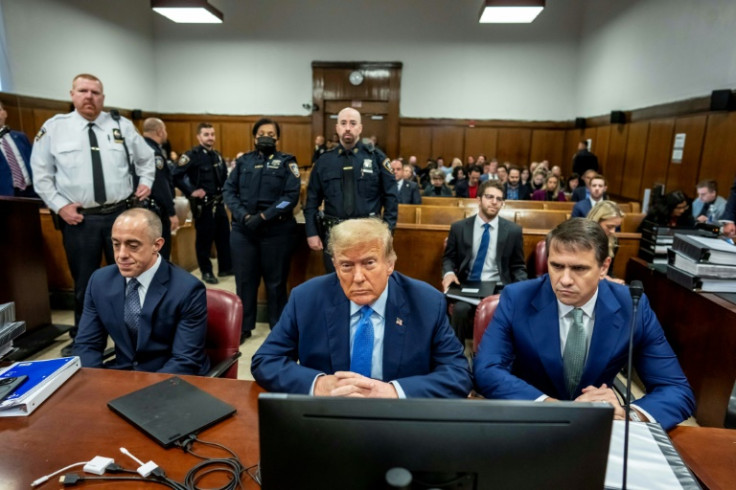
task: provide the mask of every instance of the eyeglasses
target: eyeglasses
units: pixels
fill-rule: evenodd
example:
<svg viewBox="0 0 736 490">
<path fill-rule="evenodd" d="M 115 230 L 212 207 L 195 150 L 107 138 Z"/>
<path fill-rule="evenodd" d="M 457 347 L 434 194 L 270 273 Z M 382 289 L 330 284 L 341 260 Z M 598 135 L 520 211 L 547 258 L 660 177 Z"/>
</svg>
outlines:
<svg viewBox="0 0 736 490">
<path fill-rule="evenodd" d="M 502 197 L 498 197 L 494 195 L 485 194 L 481 196 L 483 197 L 483 198 L 492 202 L 504 203 L 504 198 Z"/>
</svg>

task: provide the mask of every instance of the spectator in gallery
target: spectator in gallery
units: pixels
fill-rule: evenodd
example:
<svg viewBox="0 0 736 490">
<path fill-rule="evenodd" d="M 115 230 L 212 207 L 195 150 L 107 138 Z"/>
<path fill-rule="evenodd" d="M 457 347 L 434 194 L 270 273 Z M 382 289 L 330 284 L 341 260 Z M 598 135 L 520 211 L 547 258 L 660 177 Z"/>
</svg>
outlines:
<svg viewBox="0 0 736 490">
<path fill-rule="evenodd" d="M 483 169 L 483 173 L 481 176 L 481 182 L 488 180 L 499 180 L 498 173 L 498 161 L 495 157 L 489 161 L 486 161 L 485 156 L 481 155 L 478 159 L 477 165 Z"/>
<path fill-rule="evenodd" d="M 566 193 L 568 193 L 572 194 L 579 185 L 580 176 L 576 173 L 572 173 L 567 179 L 567 184 L 565 190 Z"/>
<path fill-rule="evenodd" d="M 460 158 L 454 157 L 451 163 L 450 171 L 446 177 L 446 183 L 451 186 L 454 185 L 452 182 L 455 178 L 455 168 L 463 168 L 462 160 Z"/>
<path fill-rule="evenodd" d="M 612 259 L 605 279 L 621 284 L 626 284 L 623 280 L 615 278 L 613 273 L 615 257 L 619 247 L 618 241 L 616 234 L 620 229 L 623 220 L 624 214 L 619 207 L 614 201 L 604 200 L 597 203 L 588 214 L 587 219 L 594 221 L 599 224 L 608 237 L 608 256 Z"/>
<path fill-rule="evenodd" d="M 717 224 L 724 214 L 727 202 L 724 198 L 718 195 L 718 187 L 716 181 L 707 179 L 699 182 L 696 186 L 698 198 L 692 201 L 692 214 L 696 221 L 700 223 L 710 223 Z"/>
<path fill-rule="evenodd" d="M 557 175 L 550 173 L 545 180 L 545 188 L 537 190 L 532 194 L 532 200 L 541 201 L 566 201 L 565 194 L 560 189 L 560 181 Z"/>
<path fill-rule="evenodd" d="M 550 172 L 555 175 L 560 179 L 560 182 L 562 180 L 562 176 L 561 169 L 558 165 L 553 165 L 550 171 Z"/>
<path fill-rule="evenodd" d="M 576 202 L 584 200 L 590 197 L 590 188 L 589 188 L 592 177 L 596 175 L 596 172 L 592 170 L 588 170 L 583 173 L 579 182 L 580 185 L 576 188 L 572 195 L 571 200 L 572 201 Z M 607 199 L 607 196 L 604 196 L 604 199 Z"/>
<path fill-rule="evenodd" d="M 447 184 L 452 187 L 456 186 L 460 182 L 466 180 L 465 170 L 463 166 L 457 166 L 453 168 L 453 169 L 451 174 L 447 176 L 446 181 Z"/>
<path fill-rule="evenodd" d="M 520 181 L 520 168 L 512 166 L 509 170 L 507 182 L 504 185 L 504 200 L 531 200 L 531 191 L 528 185 L 522 185 Z"/>
<path fill-rule="evenodd" d="M 453 197 L 452 190 L 444 183 L 445 179 L 445 175 L 443 171 L 439 169 L 434 169 L 429 172 L 430 178 L 430 183 L 424 188 L 423 196 L 440 197 Z"/>
<path fill-rule="evenodd" d="M 455 193 L 456 197 L 469 198 L 476 198 L 482 169 L 477 165 L 468 169 L 468 179 L 459 181 L 455 188 Z"/>
<path fill-rule="evenodd" d="M 438 156 L 436 160 L 437 164 L 437 168 L 442 171 L 445 175 L 445 176 L 450 173 L 451 169 L 450 167 L 445 166 L 444 159 L 442 156 Z"/>
<path fill-rule="evenodd" d="M 508 178 L 508 167 L 506 163 L 502 164 L 499 164 L 497 170 L 497 174 L 498 178 L 497 179 L 501 184 L 505 184 L 507 182 Z"/>
<path fill-rule="evenodd" d="M 466 158 L 466 164 L 468 167 L 475 164 L 475 157 L 471 155 L 468 155 Z"/>
<path fill-rule="evenodd" d="M 520 176 L 521 180 L 521 184 L 530 186 L 530 180 L 531 176 L 529 168 L 527 166 L 523 166 L 521 169 L 521 174 Z"/>
<path fill-rule="evenodd" d="M 675 190 L 661 197 L 654 202 L 646 216 L 640 225 L 637 231 L 641 231 L 644 222 L 649 221 L 661 226 L 680 228 L 693 228 L 695 225 L 695 220 L 691 213 L 687 212 L 689 205 L 687 196 L 681 190 Z"/>
<path fill-rule="evenodd" d="M 531 183 L 530 186 L 533 192 L 544 188 L 544 184 L 547 176 L 547 171 L 542 167 L 537 167 L 537 168 L 532 175 Z"/>
</svg>

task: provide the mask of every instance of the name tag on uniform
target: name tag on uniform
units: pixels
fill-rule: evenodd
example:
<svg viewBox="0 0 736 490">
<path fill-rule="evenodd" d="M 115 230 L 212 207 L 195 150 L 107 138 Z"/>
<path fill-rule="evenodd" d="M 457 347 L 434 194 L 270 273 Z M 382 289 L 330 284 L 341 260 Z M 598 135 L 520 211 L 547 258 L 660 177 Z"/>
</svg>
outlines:
<svg viewBox="0 0 736 490">
<path fill-rule="evenodd" d="M 117 143 L 121 143 L 124 141 L 123 138 L 121 131 L 117 128 L 113 128 L 112 132 L 113 134 L 114 141 Z"/>
<path fill-rule="evenodd" d="M 364 173 L 373 173 L 373 163 L 372 159 L 364 159 L 362 169 Z"/>
<path fill-rule="evenodd" d="M 281 161 L 282 160 L 276 159 L 272 160 L 270 160 L 267 164 L 267 168 L 270 169 L 277 169 L 280 167 Z"/>
<path fill-rule="evenodd" d="M 256 165 L 255 164 L 254 169 L 259 169 L 263 168 L 263 167 L 262 163 L 261 165 Z"/>
</svg>

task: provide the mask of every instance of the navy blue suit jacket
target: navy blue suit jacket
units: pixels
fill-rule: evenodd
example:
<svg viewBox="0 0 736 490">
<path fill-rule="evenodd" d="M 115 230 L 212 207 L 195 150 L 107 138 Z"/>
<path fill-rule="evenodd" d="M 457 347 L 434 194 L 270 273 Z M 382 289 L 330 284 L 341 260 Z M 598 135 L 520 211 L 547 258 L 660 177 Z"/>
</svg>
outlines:
<svg viewBox="0 0 736 490">
<path fill-rule="evenodd" d="M 421 204 L 421 197 L 418 184 L 416 182 L 409 180 L 404 180 L 402 184 L 401 188 L 398 194 L 398 200 L 399 204 Z"/>
<path fill-rule="evenodd" d="M 611 387 L 616 375 L 627 362 L 629 333 L 632 304 L 628 288 L 605 280 L 600 281 L 595 309 L 595 324 L 584 371 L 575 395 L 570 397 L 565 386 L 559 330 L 557 301 L 547 274 L 539 278 L 510 285 L 502 291 L 500 302 L 490 325 L 483 336 L 474 364 L 476 387 L 486 398 L 533 400 L 544 394 L 562 400 L 575 399 L 581 392 L 582 388 L 591 385 L 598 387 L 605 383 Z M 674 353 L 667 341 L 660 325 L 645 296 L 640 301 L 634 340 L 634 366 L 645 386 L 647 394 L 634 403 L 648 412 L 667 430 L 688 417 L 694 410 L 694 396 Z"/>
<path fill-rule="evenodd" d="M 32 182 L 33 178 L 30 163 L 31 149 L 31 145 L 28 139 L 24 133 L 17 131 L 11 130 L 10 135 L 18 149 L 22 157 L 29 176 Z M 11 170 L 3 152 L 0 151 L 0 195 L 14 196 L 14 189 Z"/>
<path fill-rule="evenodd" d="M 204 284 L 186 271 L 162 260 L 146 294 L 142 308 L 136 345 L 134 345 L 123 317 L 126 280 L 120 275 L 117 265 L 112 265 L 99 269 L 92 274 L 86 291 L 84 308 L 74 346 L 74 354 L 80 356 L 83 367 L 103 367 L 102 355 L 109 334 L 115 345 L 115 361 L 107 367 L 143 371 L 201 375 L 209 370 L 209 361 L 205 351 L 205 341 L 207 326 L 207 304 Z"/>
<path fill-rule="evenodd" d="M 444 296 L 427 284 L 394 272 L 389 279 L 389 289 L 385 315 L 386 320 L 383 347 L 383 381 L 398 381 L 407 397 L 466 397 L 472 387 L 472 380 L 462 346 L 452 331 L 447 318 Z M 308 394 L 316 376 L 321 373 L 329 374 L 350 369 L 350 355 L 349 302 L 340 285 L 336 273 L 312 279 L 293 289 L 280 319 L 269 336 L 253 357 L 251 370 L 255 380 L 268 391 L 304 394 Z"/>
<path fill-rule="evenodd" d="M 589 198 L 586 198 L 577 202 L 573 207 L 571 217 L 574 218 L 579 217 L 583 218 L 587 217 L 593 206 Z"/>
</svg>

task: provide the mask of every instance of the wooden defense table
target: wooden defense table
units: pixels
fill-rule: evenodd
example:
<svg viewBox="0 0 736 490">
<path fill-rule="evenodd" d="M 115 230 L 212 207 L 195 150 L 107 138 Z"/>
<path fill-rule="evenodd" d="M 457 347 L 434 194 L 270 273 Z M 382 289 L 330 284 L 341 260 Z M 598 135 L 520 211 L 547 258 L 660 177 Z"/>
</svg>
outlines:
<svg viewBox="0 0 736 490">
<path fill-rule="evenodd" d="M 0 490 L 29 488 L 31 481 L 75 462 L 88 461 L 97 455 L 111 457 L 125 468 L 134 469 L 138 465 L 118 451 L 120 446 L 125 447 L 137 457 L 145 461 L 153 460 L 174 480 L 182 482 L 188 470 L 201 461 L 177 448 L 165 449 L 107 408 L 106 403 L 112 399 L 168 378 L 168 374 L 133 372 L 82 368 L 29 417 L 0 418 Z M 252 381 L 182 376 L 180 377 L 237 408 L 235 415 L 204 431 L 199 436 L 202 440 L 220 443 L 235 451 L 245 467 L 259 463 L 257 397 L 263 390 Z M 731 488 L 736 478 L 736 430 L 678 427 L 671 432 L 674 444 L 695 475 L 711 488 Z M 98 489 L 141 488 L 141 484 L 116 482 L 83 482 L 77 487 Z M 205 456 L 222 457 L 223 452 L 195 443 L 192 450 Z M 245 474 L 243 481 L 243 489 L 259 489 L 258 485 Z M 38 488 L 60 488 L 57 476 Z M 66 472 L 82 473 L 81 467 Z M 206 486 L 211 481 L 205 480 L 199 485 Z"/>
<path fill-rule="evenodd" d="M 667 279 L 666 275 L 652 268 L 640 258 L 632 258 L 628 263 L 626 277 L 627 282 L 634 280 L 642 281 L 646 295 L 663 328 L 668 341 L 677 355 L 681 366 L 694 392 L 696 400 L 695 416 L 700 426 L 723 427 L 728 400 L 736 379 L 736 305 L 714 294 L 694 292 Z"/>
<path fill-rule="evenodd" d="M 125 468 L 136 469 L 138 465 L 118 450 L 124 446 L 134 455 L 145 462 L 153 459 L 173 480 L 183 482 L 188 470 L 201 461 L 177 448 L 165 449 L 112 411 L 106 405 L 107 401 L 173 376 L 164 374 L 82 368 L 28 417 L 0 418 L 0 489 L 28 489 L 31 482 L 42 476 L 73 463 L 90 460 L 97 455 L 110 457 Z M 263 391 L 255 382 L 240 380 L 207 378 L 194 376 L 179 376 L 236 408 L 237 412 L 231 417 L 204 431 L 199 436 L 202 440 L 220 443 L 234 451 L 246 468 L 259 462 L 257 395 Z M 77 486 L 93 488 L 165 488 L 158 485 L 123 482 L 88 482 Z M 196 443 L 192 446 L 193 452 L 214 457 L 229 457 L 224 452 Z M 38 488 L 42 489 L 60 488 L 57 476 Z M 258 485 L 245 474 L 243 481 L 245 489 L 258 489 Z M 81 474 L 83 468 L 79 467 L 67 471 Z"/>
</svg>

